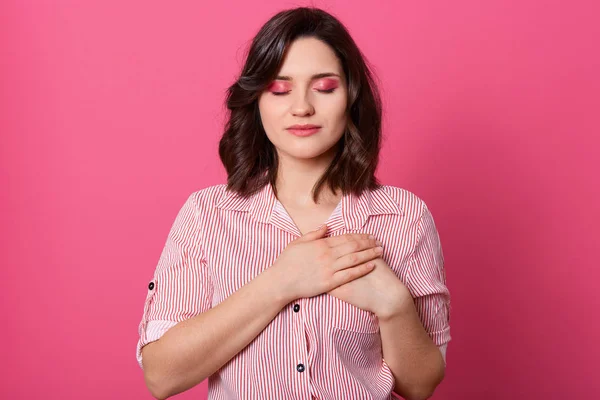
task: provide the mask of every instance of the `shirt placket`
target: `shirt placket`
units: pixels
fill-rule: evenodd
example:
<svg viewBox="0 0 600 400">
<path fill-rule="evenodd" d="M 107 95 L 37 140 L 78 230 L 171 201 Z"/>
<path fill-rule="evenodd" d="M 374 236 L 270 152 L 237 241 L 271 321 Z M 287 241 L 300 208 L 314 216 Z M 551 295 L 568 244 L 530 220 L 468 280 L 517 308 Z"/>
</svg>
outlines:
<svg viewBox="0 0 600 400">
<path fill-rule="evenodd" d="M 300 389 L 298 399 L 311 399 L 310 386 L 310 378 L 309 349 L 309 345 L 306 332 L 306 321 L 307 315 L 306 308 L 310 299 L 302 298 L 298 298 L 292 304 L 292 323 L 294 334 L 293 352 L 294 356 L 293 360 L 294 364 L 289 366 L 293 369 L 292 376 L 295 376 L 296 386 Z"/>
</svg>

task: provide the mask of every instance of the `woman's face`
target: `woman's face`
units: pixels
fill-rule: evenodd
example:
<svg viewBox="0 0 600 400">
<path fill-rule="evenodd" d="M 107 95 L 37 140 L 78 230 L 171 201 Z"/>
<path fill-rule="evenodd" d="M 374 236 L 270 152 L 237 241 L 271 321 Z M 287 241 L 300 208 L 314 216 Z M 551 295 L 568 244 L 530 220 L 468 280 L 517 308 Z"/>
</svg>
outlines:
<svg viewBox="0 0 600 400">
<path fill-rule="evenodd" d="M 347 84 L 341 64 L 332 49 L 326 44 L 315 38 L 301 38 L 293 42 L 289 47 L 276 78 L 260 96 L 258 102 L 261 119 L 267 136 L 276 148 L 280 157 L 290 157 L 298 159 L 312 159 L 322 156 L 333 156 L 334 146 L 342 137 L 346 124 Z M 307 136 L 296 135 L 288 128 L 296 124 L 301 125 L 311 124 L 321 127 L 316 132 Z"/>
</svg>

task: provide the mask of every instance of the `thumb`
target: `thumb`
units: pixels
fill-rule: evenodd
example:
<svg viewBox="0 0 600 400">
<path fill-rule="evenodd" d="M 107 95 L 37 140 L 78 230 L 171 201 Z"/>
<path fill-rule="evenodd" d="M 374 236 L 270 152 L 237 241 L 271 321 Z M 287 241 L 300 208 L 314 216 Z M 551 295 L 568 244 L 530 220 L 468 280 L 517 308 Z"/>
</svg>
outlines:
<svg viewBox="0 0 600 400">
<path fill-rule="evenodd" d="M 327 224 L 324 224 L 315 230 L 309 232 L 299 238 L 299 241 L 303 241 L 314 240 L 324 236 L 327 231 Z"/>
</svg>

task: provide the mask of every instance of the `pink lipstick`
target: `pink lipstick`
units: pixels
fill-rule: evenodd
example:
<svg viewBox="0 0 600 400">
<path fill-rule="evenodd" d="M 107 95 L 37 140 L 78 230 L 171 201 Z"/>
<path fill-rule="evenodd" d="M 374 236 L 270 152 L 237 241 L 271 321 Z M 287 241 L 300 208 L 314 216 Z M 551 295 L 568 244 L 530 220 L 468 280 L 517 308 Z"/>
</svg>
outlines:
<svg viewBox="0 0 600 400">
<path fill-rule="evenodd" d="M 321 128 L 320 126 L 311 124 L 301 125 L 296 124 L 298 125 L 293 125 L 287 128 L 288 131 L 293 134 L 297 136 L 304 137 L 309 136 L 318 132 Z"/>
</svg>

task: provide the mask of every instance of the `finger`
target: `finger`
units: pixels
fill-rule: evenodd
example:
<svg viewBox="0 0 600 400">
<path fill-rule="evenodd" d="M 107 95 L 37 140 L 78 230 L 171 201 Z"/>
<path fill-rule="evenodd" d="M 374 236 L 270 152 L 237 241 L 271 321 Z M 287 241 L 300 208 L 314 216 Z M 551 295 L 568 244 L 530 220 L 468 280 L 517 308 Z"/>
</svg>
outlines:
<svg viewBox="0 0 600 400">
<path fill-rule="evenodd" d="M 373 270 L 376 265 L 372 262 L 368 262 L 353 267 L 351 268 L 347 268 L 337 272 L 333 276 L 333 287 L 329 290 L 332 290 L 340 286 L 363 276 L 367 274 Z"/>
<path fill-rule="evenodd" d="M 331 247 L 334 247 L 340 244 L 345 243 L 351 241 L 362 240 L 370 238 L 372 235 L 368 234 L 356 233 L 349 233 L 351 234 L 346 234 L 328 237 L 324 239 L 326 243 Z"/>
<path fill-rule="evenodd" d="M 380 243 L 375 239 L 360 239 L 360 240 L 345 242 L 331 248 L 331 253 L 334 258 L 339 258 L 347 254 L 360 251 L 380 245 Z"/>
<path fill-rule="evenodd" d="M 365 263 L 381 256 L 382 252 L 382 249 L 379 245 L 378 247 L 372 248 L 357 252 L 352 252 L 348 254 L 344 255 L 339 258 L 332 264 L 332 268 L 337 271 L 338 271 L 352 267 L 362 263 Z"/>
<path fill-rule="evenodd" d="M 309 232 L 297 239 L 297 241 L 305 241 L 314 240 L 322 237 L 327 231 L 327 226 L 328 225 L 324 224 L 315 230 Z"/>
</svg>

